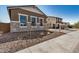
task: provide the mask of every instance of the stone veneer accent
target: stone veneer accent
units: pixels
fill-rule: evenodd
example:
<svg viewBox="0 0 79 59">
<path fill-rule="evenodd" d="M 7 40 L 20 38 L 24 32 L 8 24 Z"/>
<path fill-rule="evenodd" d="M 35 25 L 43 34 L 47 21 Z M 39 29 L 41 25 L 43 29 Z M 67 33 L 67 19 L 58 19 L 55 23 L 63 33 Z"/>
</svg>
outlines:
<svg viewBox="0 0 79 59">
<path fill-rule="evenodd" d="M 20 26 L 19 21 L 14 21 L 10 23 L 10 26 L 11 32 L 19 32 L 24 31 L 28 31 L 32 30 L 30 31 L 41 30 L 45 30 L 46 29 L 46 25 L 42 26 L 41 27 L 39 23 L 36 24 L 36 26 L 31 26 L 31 22 L 27 22 L 27 26 L 23 27 L 24 26 Z"/>
<path fill-rule="evenodd" d="M 19 28 L 19 22 L 17 21 L 11 21 L 10 24 L 10 28 L 11 30 L 9 31 L 14 32 L 20 31 L 18 30 Z"/>
</svg>

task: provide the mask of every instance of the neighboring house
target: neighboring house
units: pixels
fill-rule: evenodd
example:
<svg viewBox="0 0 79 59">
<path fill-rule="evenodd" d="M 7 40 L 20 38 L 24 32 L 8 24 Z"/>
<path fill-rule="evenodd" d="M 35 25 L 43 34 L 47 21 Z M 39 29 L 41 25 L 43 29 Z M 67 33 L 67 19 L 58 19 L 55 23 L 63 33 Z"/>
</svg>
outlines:
<svg viewBox="0 0 79 59">
<path fill-rule="evenodd" d="M 64 29 L 65 29 L 67 24 L 64 22 L 63 23 L 63 19 L 59 17 L 49 16 L 48 17 L 46 21 L 47 21 L 48 28 L 59 29 L 59 28 Z"/>
<path fill-rule="evenodd" d="M 47 16 L 37 7 L 34 5 L 29 5 L 25 6 L 10 6 L 6 7 L 8 8 L 8 11 L 10 19 L 10 31 L 13 32 L 27 31 L 32 30 L 32 31 L 37 30 L 45 30 L 46 28 L 45 29 L 46 24 L 46 20 Z"/>
<path fill-rule="evenodd" d="M 62 22 L 63 25 L 65 29 L 68 29 L 70 25 L 70 23 L 68 22 Z"/>
</svg>

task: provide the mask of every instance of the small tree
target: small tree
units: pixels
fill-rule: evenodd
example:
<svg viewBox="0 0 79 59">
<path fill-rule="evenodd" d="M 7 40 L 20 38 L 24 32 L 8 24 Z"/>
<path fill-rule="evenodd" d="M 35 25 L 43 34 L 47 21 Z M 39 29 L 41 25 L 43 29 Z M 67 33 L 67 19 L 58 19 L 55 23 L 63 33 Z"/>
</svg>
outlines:
<svg viewBox="0 0 79 59">
<path fill-rule="evenodd" d="M 78 22 L 74 24 L 75 29 L 76 28 L 79 28 L 79 20 Z"/>
</svg>

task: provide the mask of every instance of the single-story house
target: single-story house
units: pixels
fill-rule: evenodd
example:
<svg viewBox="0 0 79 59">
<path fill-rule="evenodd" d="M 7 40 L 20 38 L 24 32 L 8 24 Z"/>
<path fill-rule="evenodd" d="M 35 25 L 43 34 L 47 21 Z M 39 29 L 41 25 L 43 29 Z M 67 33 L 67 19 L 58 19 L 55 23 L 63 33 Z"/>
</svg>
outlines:
<svg viewBox="0 0 79 59">
<path fill-rule="evenodd" d="M 27 31 L 32 30 L 30 31 L 37 30 L 45 30 L 46 22 L 46 18 L 47 18 L 46 14 L 43 13 L 37 6 L 33 5 L 29 5 L 25 6 L 9 6 L 7 7 L 10 19 L 10 32 L 14 32 Z"/>
</svg>

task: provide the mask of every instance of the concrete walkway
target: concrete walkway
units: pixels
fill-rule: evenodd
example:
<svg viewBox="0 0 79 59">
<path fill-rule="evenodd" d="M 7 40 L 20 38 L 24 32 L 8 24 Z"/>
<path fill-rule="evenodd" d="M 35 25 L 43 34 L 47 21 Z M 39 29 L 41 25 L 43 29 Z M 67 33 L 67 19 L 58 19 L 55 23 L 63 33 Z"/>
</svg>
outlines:
<svg viewBox="0 0 79 59">
<path fill-rule="evenodd" d="M 62 30 L 56 29 L 47 29 L 50 31 L 60 32 L 69 33 L 75 31 L 79 30 L 77 29 L 63 29 L 65 30 L 61 29 Z"/>
<path fill-rule="evenodd" d="M 66 34 L 56 38 L 49 40 L 44 42 L 30 47 L 19 51 L 15 53 L 68 53 L 75 52 L 79 52 L 79 31 L 74 31 L 70 33 L 68 33 Z"/>
</svg>

